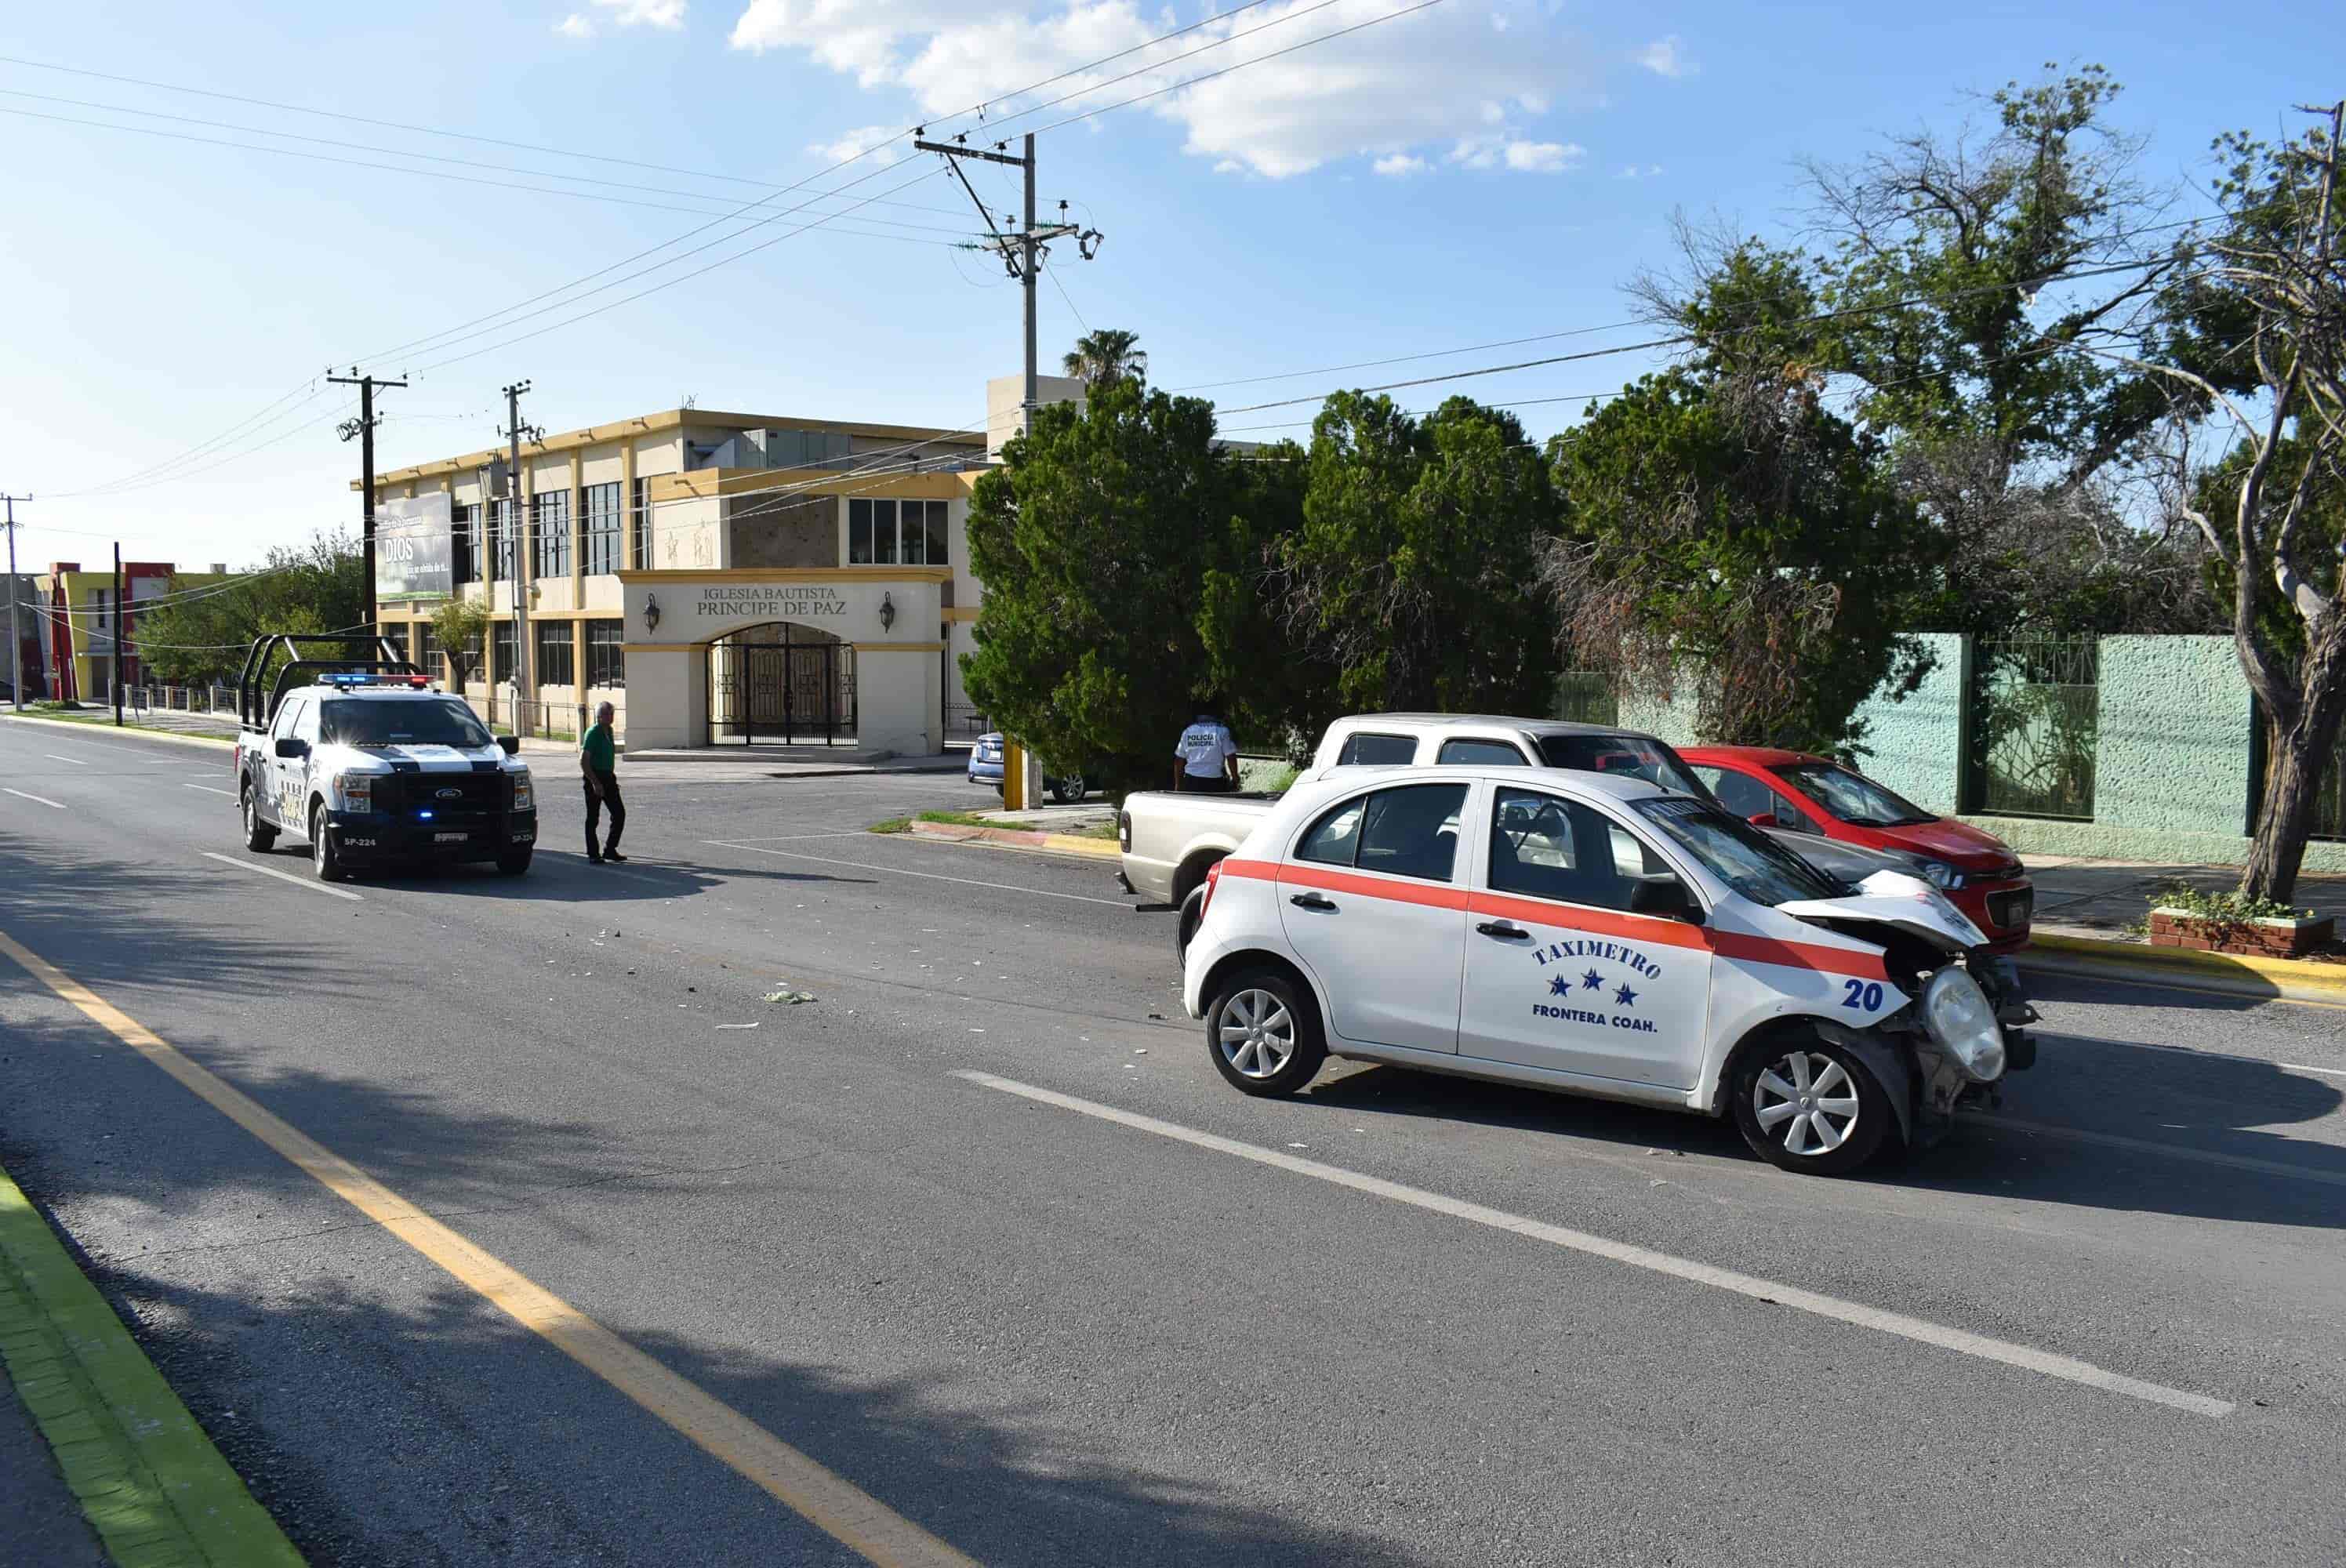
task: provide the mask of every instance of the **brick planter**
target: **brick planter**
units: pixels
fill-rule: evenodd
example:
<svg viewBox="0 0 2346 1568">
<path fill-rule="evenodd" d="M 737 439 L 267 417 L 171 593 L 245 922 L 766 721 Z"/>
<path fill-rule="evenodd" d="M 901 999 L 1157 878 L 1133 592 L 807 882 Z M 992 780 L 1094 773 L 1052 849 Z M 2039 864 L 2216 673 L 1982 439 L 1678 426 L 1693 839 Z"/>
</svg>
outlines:
<svg viewBox="0 0 2346 1568">
<path fill-rule="evenodd" d="M 2176 909 L 2156 908 L 2150 913 L 2150 943 L 2157 946 L 2285 959 L 2297 958 L 2330 948 L 2335 942 L 2335 917 L 2326 916 L 2312 919 L 2233 921 L 2212 920 Z"/>
</svg>

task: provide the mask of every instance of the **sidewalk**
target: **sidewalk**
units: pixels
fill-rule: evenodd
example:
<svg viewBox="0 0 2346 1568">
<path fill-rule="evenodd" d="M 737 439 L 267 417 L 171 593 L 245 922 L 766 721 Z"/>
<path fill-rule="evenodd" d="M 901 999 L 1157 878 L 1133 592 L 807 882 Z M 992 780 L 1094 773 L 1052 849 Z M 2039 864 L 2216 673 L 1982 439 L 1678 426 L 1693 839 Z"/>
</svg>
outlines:
<svg viewBox="0 0 2346 1568">
<path fill-rule="evenodd" d="M 2127 925 L 2145 922 L 2154 895 L 2168 883 L 2179 881 L 2207 892 L 2230 891 L 2239 884 L 2239 868 L 2041 856 L 2024 857 L 2035 891 L 2033 929 L 2041 933 L 2124 940 Z M 2320 915 L 2336 915 L 2346 928 L 2346 875 L 2306 874 L 2299 879 L 2293 902 Z"/>
</svg>

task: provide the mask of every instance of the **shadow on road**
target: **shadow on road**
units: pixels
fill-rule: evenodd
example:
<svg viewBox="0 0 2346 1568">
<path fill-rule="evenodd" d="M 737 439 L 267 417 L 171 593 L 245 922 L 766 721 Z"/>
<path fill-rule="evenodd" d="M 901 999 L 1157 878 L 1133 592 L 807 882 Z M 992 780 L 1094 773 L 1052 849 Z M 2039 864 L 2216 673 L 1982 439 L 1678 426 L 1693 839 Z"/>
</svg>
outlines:
<svg viewBox="0 0 2346 1568">
<path fill-rule="evenodd" d="M 1996 1111 L 1964 1119 L 1939 1144 L 1862 1178 L 1906 1186 L 2097 1208 L 2346 1230 L 2346 1146 L 2290 1137 L 2266 1129 L 2331 1117 L 2346 1099 L 2338 1086 L 2262 1062 L 2116 1041 L 2045 1034 L 2038 1066 L 2008 1080 L 2002 1115 L 2032 1124 L 2027 1129 L 2000 1124 Z M 1297 1102 L 1355 1114 L 1379 1113 L 1567 1135 L 1633 1153 L 1659 1149 L 1745 1160 L 1760 1166 L 1729 1121 L 1379 1065 L 1324 1078 Z M 2245 1168 L 2228 1160 L 2251 1161 L 2285 1169 Z"/>
<path fill-rule="evenodd" d="M 578 855 L 539 852 L 527 874 L 508 877 L 486 864 L 413 865 L 372 869 L 354 873 L 350 885 L 362 891 L 371 886 L 430 891 L 434 894 L 512 903 L 599 904 L 684 898 L 715 891 L 724 882 L 742 883 L 874 885 L 874 879 L 758 869 L 727 870 L 720 874 L 674 862 L 632 860 L 621 865 L 596 866 Z M 306 870 L 306 850 L 296 850 L 296 860 Z"/>
<path fill-rule="evenodd" d="M 772 1501 L 490 1305 L 358 1220 L 352 1235 L 205 1246 L 206 1258 L 87 1257 L 84 1264 L 221 1451 L 313 1563 L 570 1563 L 716 1565 L 851 1562 Z M 1084 1425 L 1082 1392 L 985 1406 L 984 1363 L 863 1378 L 730 1344 L 636 1327 L 629 1342 L 836 1473 L 984 1563 L 1297 1568 L 1325 1563 L 1406 1568 L 1418 1558 L 1369 1535 L 1299 1522 L 1236 1498 L 1234 1488 L 1146 1471 L 1072 1431 Z M 415 1100 L 362 1113 L 401 1118 L 389 1137 L 422 1166 L 459 1158 L 546 1165 L 546 1144 L 576 1156 L 579 1128 L 440 1117 Z M 34 1193 L 46 1207 L 119 1194 L 156 1199 L 129 1165 L 94 1172 L 51 1151 Z M 322 1084 L 269 1090 L 271 1104 L 293 1113 L 302 1094 L 338 1092 Z M 607 1248 L 586 1274 L 628 1268 Z M 307 1182 L 280 1162 L 282 1181 Z M 553 1206 L 531 1206 L 551 1226 Z"/>
<path fill-rule="evenodd" d="M 226 991 L 243 986 L 299 987 L 332 998 L 343 990 L 336 971 L 281 944 L 249 937 L 215 921 L 191 922 L 176 917 L 186 895 L 215 893 L 234 874 L 194 860 L 183 866 L 93 859 L 82 849 L 68 850 L 0 832 L 0 929 L 104 995 L 107 982 L 200 985 Z M 0 971 L 16 967 L 0 960 Z"/>
</svg>

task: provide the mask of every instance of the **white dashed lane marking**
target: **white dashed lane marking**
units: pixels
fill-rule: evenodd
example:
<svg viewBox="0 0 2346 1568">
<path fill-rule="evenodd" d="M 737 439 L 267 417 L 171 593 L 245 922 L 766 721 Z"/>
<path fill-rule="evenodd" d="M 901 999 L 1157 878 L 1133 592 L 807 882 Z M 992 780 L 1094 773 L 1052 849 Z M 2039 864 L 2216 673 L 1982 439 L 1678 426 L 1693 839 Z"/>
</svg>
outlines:
<svg viewBox="0 0 2346 1568">
<path fill-rule="evenodd" d="M 1514 1214 L 976 1071 L 963 1070 L 954 1075 L 974 1084 L 1153 1135 L 1628 1266 L 2011 1367 L 2211 1418 L 2227 1416 L 2237 1407 L 2229 1401 L 2127 1377 L 2072 1358 L 1954 1329 Z"/>
</svg>

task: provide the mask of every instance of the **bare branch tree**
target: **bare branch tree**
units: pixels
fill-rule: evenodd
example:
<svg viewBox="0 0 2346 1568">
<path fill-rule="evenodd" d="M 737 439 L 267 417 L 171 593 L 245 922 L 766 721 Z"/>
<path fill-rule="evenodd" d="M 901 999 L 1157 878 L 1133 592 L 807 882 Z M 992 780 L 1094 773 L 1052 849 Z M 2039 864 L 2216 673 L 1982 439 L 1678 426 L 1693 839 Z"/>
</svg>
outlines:
<svg viewBox="0 0 2346 1568">
<path fill-rule="evenodd" d="M 2128 361 L 2164 378 L 2175 392 L 2166 455 L 2170 504 L 2228 566 L 2234 585 L 2230 626 L 2239 661 L 2268 718 L 2271 741 L 2255 839 L 2240 890 L 2247 896 L 2285 902 L 2293 892 L 2323 771 L 2336 764 L 2341 724 L 2346 721 L 2346 620 L 2338 554 L 2310 561 L 2301 547 L 2304 523 L 2314 504 L 2346 494 L 2346 216 L 2339 192 L 2341 131 L 2346 131 L 2346 101 L 2323 109 L 2305 108 L 2327 123 L 2275 148 L 2234 136 L 2218 144 L 2236 159 L 2220 189 L 2229 222 L 2198 262 L 2195 309 L 2229 325 L 2254 364 L 2254 395 L 2236 398 L 2203 372 L 2183 364 Z M 2203 420 L 2229 433 L 2234 443 L 2229 465 L 2196 467 L 2191 444 Z"/>
</svg>

